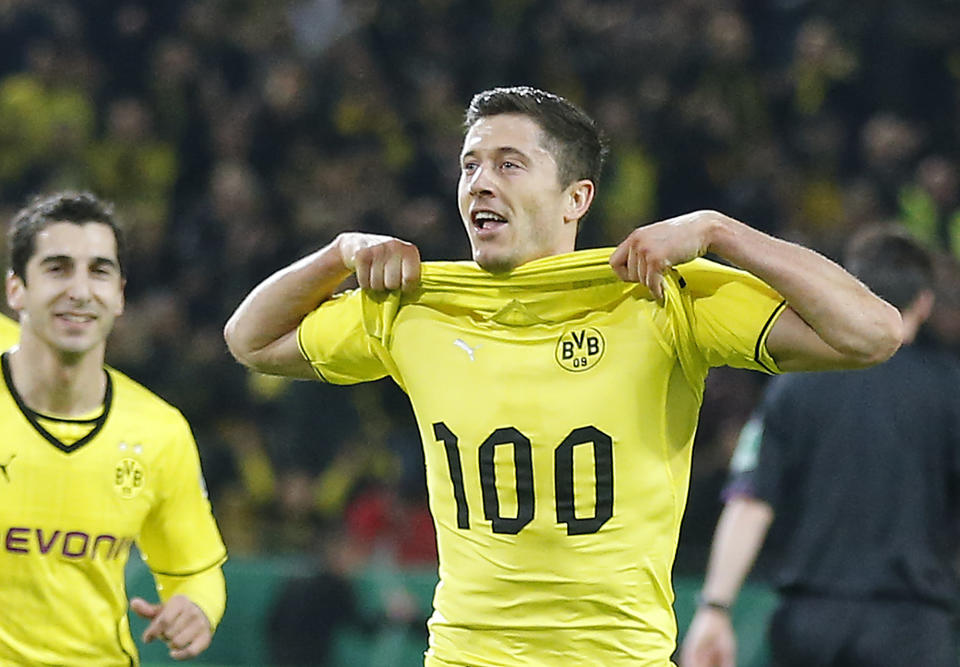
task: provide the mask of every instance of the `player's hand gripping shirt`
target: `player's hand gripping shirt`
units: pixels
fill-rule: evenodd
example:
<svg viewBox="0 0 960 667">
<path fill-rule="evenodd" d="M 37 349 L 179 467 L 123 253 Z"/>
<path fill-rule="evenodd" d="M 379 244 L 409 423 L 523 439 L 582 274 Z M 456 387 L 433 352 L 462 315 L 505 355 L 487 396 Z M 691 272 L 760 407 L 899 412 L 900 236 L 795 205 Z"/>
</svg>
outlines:
<svg viewBox="0 0 960 667">
<path fill-rule="evenodd" d="M 180 412 L 125 376 L 111 369 L 104 408 L 87 420 L 60 420 L 29 411 L 12 387 L 7 359 L 4 355 L 0 405 L 0 567 L 0 665 L 137 665 L 137 652 L 128 627 L 124 572 L 131 545 L 137 543 L 158 583 L 162 600 L 182 592 L 202 608 L 215 628 L 225 605 L 220 566 L 227 556 L 204 491 L 196 446 L 188 425 Z"/>
<path fill-rule="evenodd" d="M 391 375 L 410 397 L 423 440 L 431 508 L 437 532 L 441 574 L 431 620 L 427 665 L 668 665 L 676 634 L 670 574 L 688 485 L 691 448 L 708 367 L 721 364 L 777 372 L 765 346 L 766 333 L 784 306 L 778 294 L 749 274 L 701 259 L 684 265 L 667 278 L 665 304 L 657 305 L 643 285 L 620 282 L 607 263 L 611 250 L 599 248 L 533 261 L 504 276 L 494 276 L 467 262 L 424 263 L 421 289 L 409 295 L 353 291 L 327 301 L 303 321 L 298 335 L 303 353 L 323 380 L 341 384 Z"/>
</svg>

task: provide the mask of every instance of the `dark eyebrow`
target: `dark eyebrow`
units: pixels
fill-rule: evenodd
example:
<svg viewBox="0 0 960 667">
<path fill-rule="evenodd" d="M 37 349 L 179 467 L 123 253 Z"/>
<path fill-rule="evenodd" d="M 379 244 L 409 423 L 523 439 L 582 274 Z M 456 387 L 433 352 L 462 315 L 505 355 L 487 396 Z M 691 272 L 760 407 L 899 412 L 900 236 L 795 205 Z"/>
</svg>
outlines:
<svg viewBox="0 0 960 667">
<path fill-rule="evenodd" d="M 40 265 L 48 264 L 67 263 L 71 263 L 75 260 L 73 257 L 66 255 L 49 255 L 40 260 Z"/>
<path fill-rule="evenodd" d="M 523 151 L 517 148 L 510 146 L 505 146 L 499 147 L 492 151 L 499 156 L 502 156 L 508 154 L 515 154 L 525 159 L 529 160 L 529 156 Z M 461 160 L 465 158 L 475 156 L 477 152 L 476 150 L 471 150 L 461 154 Z"/>
<path fill-rule="evenodd" d="M 67 255 L 51 255 L 43 258 L 39 264 L 43 265 L 66 263 L 72 264 L 76 261 L 74 257 Z M 102 267 L 105 265 L 113 268 L 119 271 L 119 264 L 114 260 L 107 257 L 94 257 L 91 262 L 91 266 Z"/>
<path fill-rule="evenodd" d="M 98 267 L 102 267 L 105 265 L 115 269 L 119 271 L 119 264 L 115 260 L 105 257 L 95 257 L 91 263 L 94 266 Z"/>
</svg>

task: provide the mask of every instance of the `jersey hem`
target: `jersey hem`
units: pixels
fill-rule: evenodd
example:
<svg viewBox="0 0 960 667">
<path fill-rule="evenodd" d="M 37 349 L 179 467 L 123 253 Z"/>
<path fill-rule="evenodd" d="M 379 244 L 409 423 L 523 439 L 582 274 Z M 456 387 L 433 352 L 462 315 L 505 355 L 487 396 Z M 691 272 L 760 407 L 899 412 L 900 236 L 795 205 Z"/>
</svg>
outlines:
<svg viewBox="0 0 960 667">
<path fill-rule="evenodd" d="M 763 361 L 763 354 L 767 339 L 773 326 L 787 306 L 786 299 L 778 304 L 769 317 L 762 328 L 757 340 L 754 353 L 754 361 L 768 373 L 772 375 L 779 374 L 781 371 L 775 366 L 772 368 Z"/>
<path fill-rule="evenodd" d="M 318 379 L 325 383 L 330 384 L 330 382 L 323 374 L 316 365 L 310 358 L 304 346 L 302 339 L 302 328 L 298 325 L 296 339 L 298 348 L 302 356 L 307 362 L 316 375 Z"/>
</svg>

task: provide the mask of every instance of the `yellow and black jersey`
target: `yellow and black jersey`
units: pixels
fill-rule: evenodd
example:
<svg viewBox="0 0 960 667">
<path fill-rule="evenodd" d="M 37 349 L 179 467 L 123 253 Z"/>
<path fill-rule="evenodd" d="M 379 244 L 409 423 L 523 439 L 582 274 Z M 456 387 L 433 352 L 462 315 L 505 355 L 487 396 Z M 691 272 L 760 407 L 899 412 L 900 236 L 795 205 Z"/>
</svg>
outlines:
<svg viewBox="0 0 960 667">
<path fill-rule="evenodd" d="M 19 340 L 19 325 L 13 320 L 0 313 L 0 351 L 6 350 L 15 345 Z"/>
<path fill-rule="evenodd" d="M 469 262 L 424 263 L 421 289 L 409 295 L 348 292 L 327 301 L 304 320 L 298 333 L 301 349 L 322 380 L 346 384 L 390 375 L 410 396 L 423 441 L 431 508 L 438 536 L 440 574 L 430 626 L 427 665 L 545 665 L 552 664 L 617 665 L 666 665 L 675 645 L 676 625 L 672 610 L 671 568 L 687 493 L 692 444 L 707 370 L 723 364 L 775 373 L 777 366 L 766 350 L 765 336 L 785 304 L 779 294 L 749 274 L 700 259 L 680 267 L 667 278 L 665 304 L 657 305 L 643 285 L 620 282 L 608 264 L 611 248 L 570 253 L 531 262 L 504 276 L 493 276 Z"/>
<path fill-rule="evenodd" d="M 132 544 L 137 544 L 157 580 L 162 600 L 175 593 L 185 593 L 204 610 L 215 627 L 225 604 L 221 565 L 227 556 L 204 490 L 197 450 L 190 428 L 180 412 L 119 372 L 107 368 L 108 385 L 103 407 L 82 418 L 65 419 L 32 411 L 23 402 L 12 383 L 6 354 L 2 356 L 3 382 L 0 386 L 0 531 L 0 665 L 138 665 L 136 649 L 128 628 L 124 570 Z"/>
</svg>

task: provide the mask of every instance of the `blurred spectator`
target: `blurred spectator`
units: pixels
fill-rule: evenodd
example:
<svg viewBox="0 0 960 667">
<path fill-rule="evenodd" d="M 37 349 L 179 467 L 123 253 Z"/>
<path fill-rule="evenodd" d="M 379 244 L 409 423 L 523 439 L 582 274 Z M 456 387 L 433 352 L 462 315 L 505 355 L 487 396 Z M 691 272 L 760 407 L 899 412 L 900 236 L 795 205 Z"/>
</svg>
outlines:
<svg viewBox="0 0 960 667">
<path fill-rule="evenodd" d="M 839 40 L 835 27 L 827 20 L 821 17 L 814 17 L 800 25 L 794 45 L 794 60 L 791 74 L 794 87 L 793 98 L 795 108 L 800 115 L 814 115 L 821 111 L 832 87 L 851 78 L 857 67 L 857 59 L 854 53 Z"/>
<path fill-rule="evenodd" d="M 111 101 L 108 107 L 104 137 L 90 146 L 86 161 L 90 181 L 93 189 L 114 200 L 130 221 L 131 258 L 134 263 L 145 261 L 163 245 L 166 235 L 173 189 L 177 176 L 177 157 L 172 146 L 156 139 L 150 112 L 143 102 L 134 98 L 124 98 Z"/>
<path fill-rule="evenodd" d="M 28 45 L 27 70 L 8 74 L 0 83 L 0 180 L 2 190 L 22 199 L 23 190 L 55 186 L 81 177 L 78 164 L 93 137 L 96 120 L 96 110 L 93 102 L 77 81 L 66 80 L 59 71 L 66 55 L 44 40 L 36 40 Z"/>
<path fill-rule="evenodd" d="M 941 253 L 935 256 L 935 269 L 937 277 L 937 289 L 936 293 L 937 307 L 930 319 L 930 327 L 934 337 L 956 353 L 960 358 L 960 261 L 955 257 Z"/>
<path fill-rule="evenodd" d="M 369 554 L 395 565 L 406 567 L 435 566 L 437 561 L 436 539 L 425 496 L 419 487 L 404 487 L 393 484 L 373 483 L 362 489 L 355 499 L 349 504 L 344 514 L 348 535 Z"/>
<path fill-rule="evenodd" d="M 904 223 L 914 234 L 932 247 L 945 249 L 960 260 L 960 176 L 956 163 L 943 155 L 932 155 L 923 159 L 917 166 L 914 179 L 900 188 L 900 201 Z"/>
<path fill-rule="evenodd" d="M 369 564 L 368 555 L 356 541 L 333 524 L 319 533 L 315 549 L 320 553 L 315 571 L 308 576 L 291 579 L 273 601 L 268 622 L 271 664 L 275 666 L 348 664 L 336 639 L 352 639 L 370 647 L 386 634 L 394 630 L 417 637 L 425 633 L 425 618 L 412 596 L 399 582 L 376 588 L 376 599 L 373 605 L 365 604 L 358 590 L 358 578 Z"/>
<path fill-rule="evenodd" d="M 370 631 L 370 624 L 361 614 L 351 578 L 361 569 L 364 559 L 351 540 L 334 530 L 324 533 L 319 541 L 320 558 L 316 572 L 307 577 L 291 579 L 274 600 L 268 621 L 271 663 L 278 666 L 293 665 L 323 665 L 329 662 L 335 632 Z"/>
</svg>

